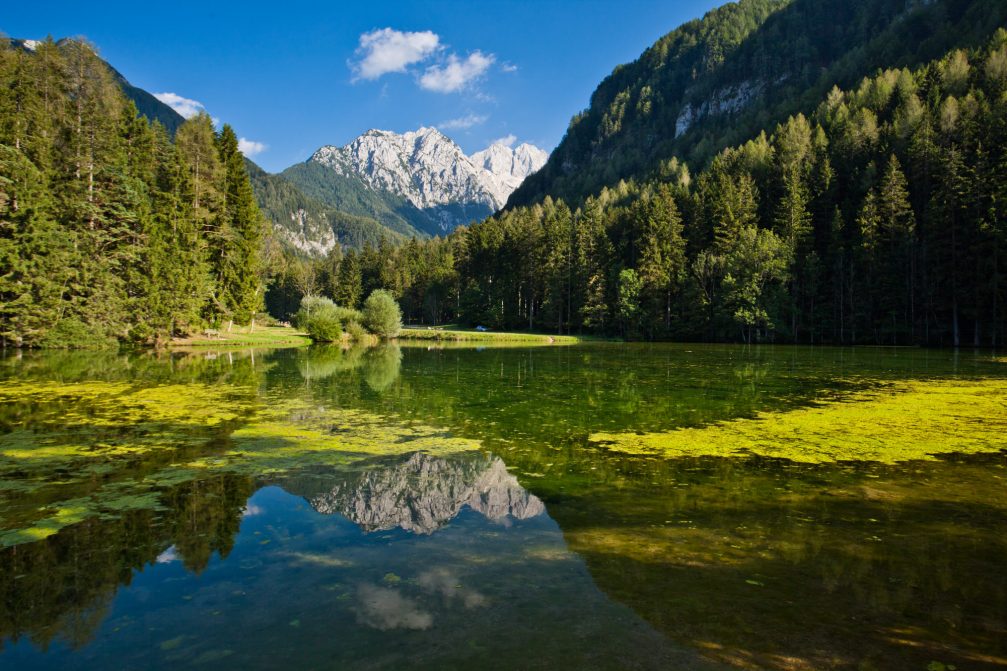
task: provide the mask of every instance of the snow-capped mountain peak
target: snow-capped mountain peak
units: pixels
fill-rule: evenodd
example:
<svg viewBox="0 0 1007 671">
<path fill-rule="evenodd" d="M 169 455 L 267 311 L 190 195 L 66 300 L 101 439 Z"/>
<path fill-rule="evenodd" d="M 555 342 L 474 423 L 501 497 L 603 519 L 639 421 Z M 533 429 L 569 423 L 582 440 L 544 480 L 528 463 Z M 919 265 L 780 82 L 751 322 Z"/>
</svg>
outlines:
<svg viewBox="0 0 1007 671">
<path fill-rule="evenodd" d="M 542 167 L 548 157 L 547 153 L 529 144 L 522 144 L 515 148 L 499 143 L 469 157 L 455 142 L 434 127 L 423 127 L 402 134 L 372 128 L 343 147 L 325 146 L 316 151 L 310 160 L 326 166 L 345 176 L 357 176 L 370 188 L 403 197 L 421 211 L 458 205 L 492 212 L 502 207 L 511 193 L 528 175 Z M 446 230 L 465 222 L 446 219 L 442 218 L 441 228 Z"/>
<path fill-rule="evenodd" d="M 502 142 L 496 142 L 486 149 L 471 155 L 471 161 L 488 173 L 489 187 L 502 207 L 510 195 L 524 180 L 528 176 L 541 168 L 548 158 L 548 153 L 528 143 L 523 143 L 515 148 Z"/>
</svg>

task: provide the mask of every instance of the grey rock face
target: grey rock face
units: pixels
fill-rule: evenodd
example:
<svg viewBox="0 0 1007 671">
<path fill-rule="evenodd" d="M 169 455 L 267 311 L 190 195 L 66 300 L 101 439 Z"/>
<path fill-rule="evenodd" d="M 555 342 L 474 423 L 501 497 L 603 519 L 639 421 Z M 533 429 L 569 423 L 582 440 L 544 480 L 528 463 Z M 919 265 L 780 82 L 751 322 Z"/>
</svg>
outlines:
<svg viewBox="0 0 1007 671">
<path fill-rule="evenodd" d="M 399 528 L 418 534 L 430 534 L 448 523 L 467 506 L 494 521 L 502 521 L 507 518 L 528 519 L 543 513 L 546 509 L 541 500 L 523 489 L 500 458 L 449 460 L 417 452 L 394 466 L 369 470 L 332 487 L 330 491 L 309 497 L 309 503 L 315 510 L 324 514 L 341 514 L 357 524 L 367 532 Z"/>
</svg>

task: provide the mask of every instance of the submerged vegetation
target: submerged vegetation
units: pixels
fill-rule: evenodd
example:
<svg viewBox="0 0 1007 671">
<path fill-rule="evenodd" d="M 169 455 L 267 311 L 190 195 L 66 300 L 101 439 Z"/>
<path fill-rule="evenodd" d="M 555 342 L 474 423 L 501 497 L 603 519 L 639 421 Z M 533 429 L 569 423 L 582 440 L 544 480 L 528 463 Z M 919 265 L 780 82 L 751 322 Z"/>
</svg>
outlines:
<svg viewBox="0 0 1007 671">
<path fill-rule="evenodd" d="M 259 396 L 254 386 L 211 385 L 199 383 L 136 386 L 127 382 L 65 382 L 24 380 L 7 382 L 0 391 L 0 408 L 30 420 L 33 430 L 14 429 L 0 435 L 0 536 L 3 546 L 33 541 L 90 517 L 115 515 L 125 510 L 158 508 L 165 488 L 213 473 L 225 473 L 266 480 L 304 468 L 351 464 L 372 456 L 417 452 L 440 454 L 476 449 L 479 444 L 451 437 L 446 431 L 411 422 L 407 424 L 368 411 L 319 407 L 307 399 Z M 313 355 L 303 363 L 302 374 L 308 384 L 344 371 L 362 370 L 367 385 L 375 391 L 385 391 L 398 375 L 402 355 L 393 344 L 368 350 L 331 347 Z M 54 502 L 43 505 L 19 505 L 15 502 L 24 495 Z M 218 449 L 213 445 L 226 440 L 226 448 Z"/>
<path fill-rule="evenodd" d="M 685 428 L 663 433 L 626 434 L 594 433 L 589 440 L 616 451 L 672 457 L 734 457 L 755 455 L 804 463 L 860 462 L 873 461 L 890 464 L 904 461 L 930 459 L 947 454 L 995 453 L 1007 449 L 1007 380 L 919 381 L 890 383 L 880 388 L 854 393 L 810 407 L 779 413 L 759 413 L 753 418 L 735 419 L 700 428 Z"/>
<path fill-rule="evenodd" d="M 45 647 L 57 659 L 90 640 L 91 655 L 151 633 L 130 626 L 123 613 L 177 613 L 157 634 L 174 650 L 208 655 L 205 626 L 235 627 L 255 594 L 271 594 L 259 617 L 282 619 L 287 642 L 322 641 L 305 604 L 325 608 L 325 627 L 367 632 L 353 585 L 362 582 L 381 586 L 367 598 L 401 596 L 392 613 L 424 600 L 425 584 L 471 587 L 465 576 L 492 569 L 523 578 L 513 594 L 494 591 L 496 578 L 478 589 L 494 605 L 493 631 L 534 622 L 553 641 L 552 623 L 592 598 L 638 622 L 630 628 L 694 656 L 681 664 L 692 669 L 704 659 L 745 669 L 887 668 L 879 660 L 910 658 L 918 669 L 935 660 L 965 668 L 964 660 L 1006 654 L 993 623 L 1002 605 L 1002 531 L 1004 520 L 1003 367 L 987 355 L 904 349 L 853 349 L 624 344 L 494 348 L 477 341 L 448 348 L 320 345 L 282 350 L 100 353 L 30 352 L 0 358 L 0 635 Z M 471 616 L 455 632 L 440 633 L 450 620 L 438 609 L 423 649 L 452 652 L 444 636 L 476 637 Z M 579 653 L 633 655 L 622 633 L 578 647 Z M 660 442 L 675 434 L 694 436 L 703 449 L 679 449 Z M 312 537 L 305 531 L 335 511 L 325 536 Z M 11 646 L 0 659 L 13 660 L 25 647 Z M 423 533 L 388 527 L 403 519 Z M 932 412 L 944 423 L 937 431 L 923 416 Z M 459 575 L 422 578 L 447 567 Z M 485 511 L 486 525 L 475 522 L 472 508 Z M 385 639 L 412 632 L 378 629 Z M 649 647 L 645 659 L 668 662 Z M 932 449 L 939 438 L 953 449 Z M 277 518 L 277 500 L 289 507 Z"/>
</svg>

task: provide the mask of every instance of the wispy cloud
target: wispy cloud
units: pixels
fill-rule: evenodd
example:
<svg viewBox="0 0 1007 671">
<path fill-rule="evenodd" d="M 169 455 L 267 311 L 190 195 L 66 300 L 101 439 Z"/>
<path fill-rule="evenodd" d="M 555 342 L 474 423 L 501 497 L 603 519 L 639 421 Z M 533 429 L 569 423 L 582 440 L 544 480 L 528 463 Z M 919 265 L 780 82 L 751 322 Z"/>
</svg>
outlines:
<svg viewBox="0 0 1007 671">
<path fill-rule="evenodd" d="M 413 32 L 403 32 L 389 28 L 385 28 L 361 34 L 355 60 L 349 63 L 354 75 L 354 81 L 361 79 L 373 80 L 389 73 L 405 72 L 408 66 L 421 62 L 437 51 L 440 45 L 439 36 L 431 31 Z"/>
<path fill-rule="evenodd" d="M 462 130 L 471 128 L 484 123 L 489 119 L 488 115 L 480 115 L 472 113 L 465 116 L 448 120 L 436 125 L 440 130 Z"/>
<path fill-rule="evenodd" d="M 174 110 L 186 119 L 190 118 L 205 110 L 204 106 L 201 102 L 183 97 L 173 92 L 165 92 L 163 93 L 153 93 L 154 97 Z"/>
<path fill-rule="evenodd" d="M 517 140 L 517 137 L 513 134 L 509 134 L 505 136 L 492 141 L 490 144 L 493 145 L 498 144 L 509 147 L 512 147 Z"/>
<path fill-rule="evenodd" d="M 462 59 L 452 53 L 443 65 L 433 65 L 427 68 L 419 80 L 420 88 L 441 93 L 449 93 L 461 90 L 482 77 L 495 61 L 495 56 L 491 54 L 485 54 L 477 50 L 466 58 Z"/>
<path fill-rule="evenodd" d="M 506 73 L 513 73 L 519 70 L 517 65 L 508 62 L 504 62 L 506 63 L 501 64 L 501 70 Z"/>
<path fill-rule="evenodd" d="M 249 158 L 262 153 L 269 148 L 266 144 L 241 137 L 238 142 L 238 149 L 243 155 Z"/>
</svg>

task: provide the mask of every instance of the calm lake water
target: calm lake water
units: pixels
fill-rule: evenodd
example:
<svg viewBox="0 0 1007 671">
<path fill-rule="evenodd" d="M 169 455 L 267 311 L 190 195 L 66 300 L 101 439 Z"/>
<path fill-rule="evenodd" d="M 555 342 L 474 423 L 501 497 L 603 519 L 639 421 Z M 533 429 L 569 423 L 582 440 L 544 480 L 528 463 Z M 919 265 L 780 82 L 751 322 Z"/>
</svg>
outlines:
<svg viewBox="0 0 1007 671">
<path fill-rule="evenodd" d="M 313 349 L 161 354 L 27 353 L 0 357 L 0 669 L 654 668 L 659 669 L 1005 669 L 1007 660 L 1007 363 L 986 352 L 677 345 L 598 344 L 565 347 Z"/>
</svg>

